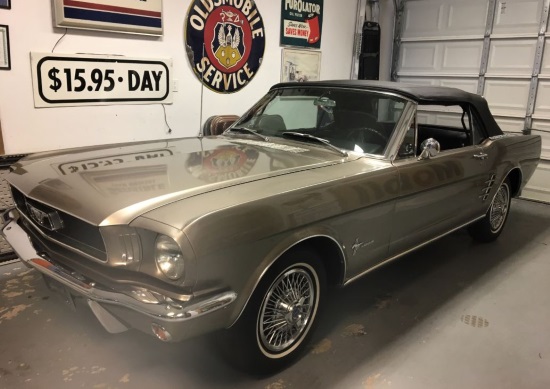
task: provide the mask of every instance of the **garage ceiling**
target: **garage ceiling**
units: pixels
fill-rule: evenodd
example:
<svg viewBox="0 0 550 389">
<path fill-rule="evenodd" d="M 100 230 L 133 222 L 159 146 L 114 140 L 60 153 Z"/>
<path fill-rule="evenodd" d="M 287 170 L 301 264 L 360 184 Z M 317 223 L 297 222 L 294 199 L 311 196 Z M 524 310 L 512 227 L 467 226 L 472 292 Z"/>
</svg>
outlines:
<svg viewBox="0 0 550 389">
<path fill-rule="evenodd" d="M 394 51 L 394 59 L 392 77 L 400 81 L 426 85 L 438 85 L 456 87 L 485 96 L 498 123 L 505 132 L 530 133 L 541 135 L 543 140 L 543 160 L 523 193 L 523 197 L 550 203 L 550 44 L 548 26 L 550 0 L 402 0 L 398 7 Z"/>
</svg>

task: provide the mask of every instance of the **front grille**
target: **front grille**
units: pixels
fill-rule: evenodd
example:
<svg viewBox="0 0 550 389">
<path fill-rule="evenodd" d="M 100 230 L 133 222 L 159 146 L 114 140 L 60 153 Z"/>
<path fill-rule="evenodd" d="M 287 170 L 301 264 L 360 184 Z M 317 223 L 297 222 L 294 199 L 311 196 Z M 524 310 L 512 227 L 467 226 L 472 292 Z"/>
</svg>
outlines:
<svg viewBox="0 0 550 389">
<path fill-rule="evenodd" d="M 66 213 L 29 198 L 13 186 L 11 188 L 14 201 L 19 212 L 34 222 L 28 227 L 39 231 L 42 235 L 87 254 L 101 261 L 106 262 L 107 258 L 105 246 L 100 232 L 99 227 L 92 225 Z M 46 213 L 57 213 L 62 221 L 62 227 L 53 231 L 38 223 L 31 216 L 27 204 Z"/>
</svg>

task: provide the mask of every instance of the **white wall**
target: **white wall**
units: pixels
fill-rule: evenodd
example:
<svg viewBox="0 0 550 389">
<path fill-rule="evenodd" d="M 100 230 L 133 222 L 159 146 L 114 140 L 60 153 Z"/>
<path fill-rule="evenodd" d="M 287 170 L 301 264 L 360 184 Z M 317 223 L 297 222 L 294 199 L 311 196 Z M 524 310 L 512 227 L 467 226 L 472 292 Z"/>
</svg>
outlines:
<svg viewBox="0 0 550 389">
<path fill-rule="evenodd" d="M 174 94 L 174 104 L 166 106 L 167 119 L 172 129 L 171 136 L 167 133 L 162 106 L 156 104 L 42 108 L 34 109 L 29 52 L 50 52 L 65 30 L 53 27 L 52 2 L 44 0 L 14 0 L 11 10 L 0 9 L 0 23 L 9 25 L 12 71 L 0 71 L 0 118 L 6 154 L 14 154 L 88 145 L 197 135 L 200 127 L 200 105 L 201 85 L 189 65 L 184 48 L 184 24 L 190 0 L 163 0 L 164 36 L 160 38 L 70 29 L 54 51 L 58 54 L 87 53 L 112 54 L 150 58 L 173 58 L 173 73 L 180 90 Z M 223 95 L 204 89 L 203 121 L 215 114 L 241 114 L 267 91 L 270 86 L 280 80 L 281 50 L 279 44 L 280 12 L 281 2 L 277 0 L 255 0 L 265 23 L 266 47 L 263 64 L 249 85 L 235 94 Z M 349 79 L 350 73 L 357 0 L 324 0 L 321 79 Z"/>
</svg>

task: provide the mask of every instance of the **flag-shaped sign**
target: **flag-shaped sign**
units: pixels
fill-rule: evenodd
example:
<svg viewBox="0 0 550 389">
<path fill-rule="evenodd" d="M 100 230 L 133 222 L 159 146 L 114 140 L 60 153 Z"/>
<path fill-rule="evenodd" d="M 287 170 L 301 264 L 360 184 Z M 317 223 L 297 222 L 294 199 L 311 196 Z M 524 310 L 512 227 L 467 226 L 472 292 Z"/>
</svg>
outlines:
<svg viewBox="0 0 550 389">
<path fill-rule="evenodd" d="M 162 0 L 88 0 L 84 1 L 76 0 L 55 0 L 55 4 L 56 26 L 61 27 L 103 30 L 131 33 L 157 35 L 162 35 L 163 31 L 162 22 Z"/>
</svg>

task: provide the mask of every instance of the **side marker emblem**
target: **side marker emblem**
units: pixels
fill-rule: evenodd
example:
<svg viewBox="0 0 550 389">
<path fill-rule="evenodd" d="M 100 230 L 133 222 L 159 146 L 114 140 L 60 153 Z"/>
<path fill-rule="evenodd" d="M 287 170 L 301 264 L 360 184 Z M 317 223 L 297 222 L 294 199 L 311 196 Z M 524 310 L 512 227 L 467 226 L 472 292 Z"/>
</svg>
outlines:
<svg viewBox="0 0 550 389">
<path fill-rule="evenodd" d="M 357 237 L 354 243 L 351 248 L 353 253 L 353 256 L 355 256 L 360 249 L 367 247 L 375 242 L 374 241 L 374 240 L 364 243 L 359 241 L 359 237 L 358 239 Z"/>
</svg>

